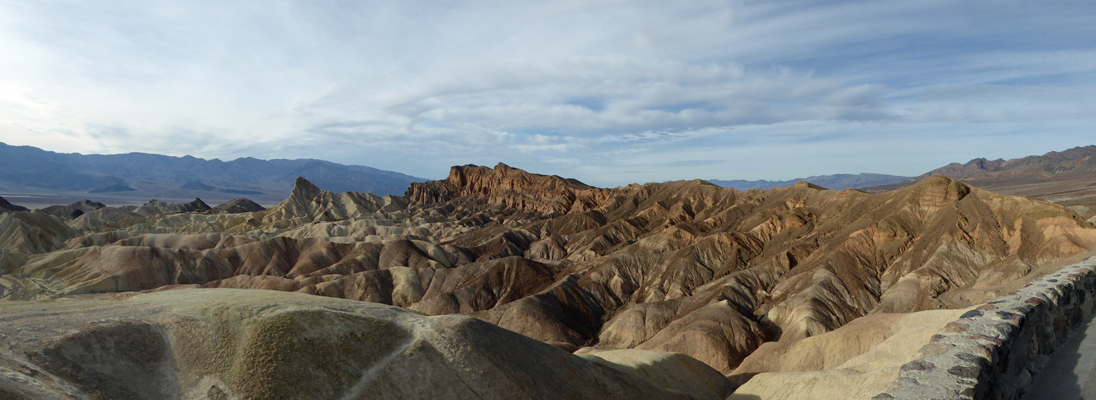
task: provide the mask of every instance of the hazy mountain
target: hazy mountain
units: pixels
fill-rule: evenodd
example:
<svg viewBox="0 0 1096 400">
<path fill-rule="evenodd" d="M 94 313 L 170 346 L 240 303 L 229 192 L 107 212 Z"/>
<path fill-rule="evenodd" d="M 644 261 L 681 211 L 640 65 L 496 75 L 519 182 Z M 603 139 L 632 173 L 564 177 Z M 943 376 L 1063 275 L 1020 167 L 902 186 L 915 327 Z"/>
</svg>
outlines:
<svg viewBox="0 0 1096 400">
<path fill-rule="evenodd" d="M 833 190 L 841 190 L 849 188 L 860 188 L 893 184 L 905 181 L 910 177 L 868 173 L 859 174 L 842 174 L 815 176 L 785 181 L 778 181 L 758 180 L 754 181 L 744 180 L 728 180 L 708 179 L 707 181 L 719 186 L 741 190 L 757 189 L 768 190 L 777 187 L 784 187 L 793 185 L 798 181 L 804 181 Z"/>
<path fill-rule="evenodd" d="M 261 203 L 274 204 L 289 195 L 296 177 L 303 176 L 324 189 L 339 192 L 349 191 L 374 193 L 379 195 L 402 194 L 412 182 L 420 182 L 426 179 L 364 166 L 353 166 L 312 159 L 287 160 L 283 159 L 265 160 L 242 158 L 230 161 L 207 160 L 190 156 L 178 157 L 139 153 L 107 155 L 90 155 L 57 153 L 27 146 L 10 146 L 0 142 L 0 170 L 6 171 L 0 179 L 0 186 L 5 188 L 4 194 L 33 195 L 46 198 L 17 199 L 25 203 L 48 202 L 48 196 L 76 198 L 69 201 L 58 201 L 50 204 L 67 204 L 90 196 L 99 201 L 142 204 L 153 198 L 164 200 L 183 201 L 197 197 L 216 202 L 226 201 L 245 195 Z M 93 192 L 96 196 L 80 195 Z"/>
<path fill-rule="evenodd" d="M 972 180 L 1009 179 L 1043 179 L 1061 175 L 1085 173 L 1096 173 L 1096 145 L 1077 147 L 1059 152 L 1055 151 L 1049 152 L 1039 156 L 1029 156 L 1021 158 L 1006 160 L 1002 159 L 990 160 L 983 158 L 973 159 L 964 164 L 952 163 L 917 177 L 908 179 L 905 184 L 912 184 L 926 177 L 938 174 L 958 179 Z"/>
</svg>

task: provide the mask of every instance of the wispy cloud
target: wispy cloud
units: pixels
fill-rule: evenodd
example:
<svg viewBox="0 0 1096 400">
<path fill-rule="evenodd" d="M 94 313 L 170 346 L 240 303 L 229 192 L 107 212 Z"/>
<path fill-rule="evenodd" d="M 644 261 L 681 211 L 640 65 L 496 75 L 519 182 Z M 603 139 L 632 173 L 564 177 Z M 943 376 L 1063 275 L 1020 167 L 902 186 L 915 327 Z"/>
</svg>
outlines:
<svg viewBox="0 0 1096 400">
<path fill-rule="evenodd" d="M 575 177 L 594 184 L 613 186 L 635 181 L 702 178 L 782 179 L 841 172 L 921 173 L 942 163 L 977 157 L 1012 157 L 1089 143 L 1096 118 L 1096 35 L 1088 26 L 1096 17 L 1092 2 L 813 1 L 732 1 L 638 2 L 629 1 L 473 2 L 377 1 L 344 4 L 300 1 L 240 2 L 0 2 L 0 141 L 57 150 L 106 153 L 136 151 L 205 157 L 309 157 L 389 169 L 432 178 L 444 176 L 449 165 L 507 163 L 535 171 Z"/>
</svg>

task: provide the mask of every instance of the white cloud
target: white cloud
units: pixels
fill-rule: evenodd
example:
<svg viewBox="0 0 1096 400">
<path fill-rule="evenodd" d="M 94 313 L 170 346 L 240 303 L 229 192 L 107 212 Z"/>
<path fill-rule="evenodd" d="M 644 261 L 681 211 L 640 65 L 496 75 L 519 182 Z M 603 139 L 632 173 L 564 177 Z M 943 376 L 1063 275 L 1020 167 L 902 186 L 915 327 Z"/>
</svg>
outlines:
<svg viewBox="0 0 1096 400">
<path fill-rule="evenodd" d="M 913 142 L 967 143 L 963 137 L 1010 137 L 992 144 L 1030 152 L 1036 132 L 1047 143 L 1087 144 L 1074 133 L 1092 130 L 1096 112 L 1096 34 L 1085 27 L 1096 15 L 1096 6 L 1081 2 L 1053 2 L 841 1 L 733 1 L 637 2 L 631 1 L 473 2 L 375 1 L 340 4 L 288 0 L 264 2 L 0 2 L 0 141 L 59 150 L 103 153 L 137 151 L 205 157 L 320 158 L 439 178 L 454 164 L 507 162 L 539 172 L 570 176 L 609 186 L 636 181 L 706 177 L 783 179 L 826 173 L 869 171 L 914 174 L 936 167 L 939 153 Z M 947 152 L 949 163 L 983 155 L 977 147 Z M 894 150 L 885 158 L 865 149 L 865 143 Z"/>
</svg>

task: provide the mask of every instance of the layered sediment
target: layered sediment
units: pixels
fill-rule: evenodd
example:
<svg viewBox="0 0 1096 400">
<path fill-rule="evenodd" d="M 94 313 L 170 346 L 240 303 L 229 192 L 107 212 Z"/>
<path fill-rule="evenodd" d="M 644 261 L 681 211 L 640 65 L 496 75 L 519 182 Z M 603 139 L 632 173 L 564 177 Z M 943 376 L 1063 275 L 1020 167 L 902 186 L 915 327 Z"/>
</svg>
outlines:
<svg viewBox="0 0 1096 400">
<path fill-rule="evenodd" d="M 1046 273 L 1042 267 L 1096 247 L 1096 227 L 1067 208 L 1039 201 L 993 193 L 938 175 L 897 191 L 873 194 L 853 190 L 833 191 L 805 183 L 766 191 L 725 189 L 697 180 L 600 189 L 559 177 L 538 175 L 501 165 L 495 167 L 455 166 L 447 179 L 411 185 L 404 197 L 329 192 L 299 178 L 290 197 L 270 209 L 242 213 L 190 212 L 145 214 L 108 208 L 94 210 L 67 222 L 54 216 L 26 212 L 0 215 L 0 240 L 14 247 L 0 259 L 0 298 L 41 300 L 131 291 L 182 291 L 239 288 L 294 292 L 398 306 L 428 315 L 465 315 L 565 350 L 593 356 L 619 350 L 681 353 L 729 377 L 732 384 L 779 382 L 786 373 L 811 373 L 824 383 L 824 371 L 854 369 L 875 383 L 900 367 L 883 363 L 884 343 L 928 336 L 955 312 L 989 302 Z M 817 352 L 806 365 L 781 358 L 778 354 L 809 352 Z"/>
</svg>

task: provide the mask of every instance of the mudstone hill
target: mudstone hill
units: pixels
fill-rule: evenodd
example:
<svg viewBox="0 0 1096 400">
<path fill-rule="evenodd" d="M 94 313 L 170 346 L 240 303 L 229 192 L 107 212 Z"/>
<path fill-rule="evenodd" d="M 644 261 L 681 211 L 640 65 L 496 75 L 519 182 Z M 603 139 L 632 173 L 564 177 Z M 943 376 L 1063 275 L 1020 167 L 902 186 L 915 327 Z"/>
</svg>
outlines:
<svg viewBox="0 0 1096 400">
<path fill-rule="evenodd" d="M 298 178 L 290 196 L 269 210 L 243 200 L 217 207 L 200 204 L 154 204 L 126 209 L 85 204 L 54 210 L 0 212 L 0 397 L 17 399 L 142 398 L 228 399 L 429 398 L 796 398 L 796 392 L 867 398 L 884 390 L 927 338 L 966 310 L 1014 290 L 1096 246 L 1096 227 L 1070 209 L 1042 201 L 993 193 L 938 174 L 888 192 L 834 191 L 803 182 L 779 189 L 738 191 L 695 180 L 597 189 L 572 179 L 534 174 L 500 164 L 495 167 L 457 166 L 445 180 L 412 183 L 403 196 L 329 192 Z"/>
</svg>

